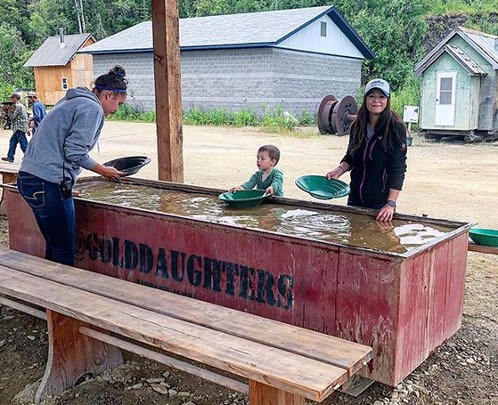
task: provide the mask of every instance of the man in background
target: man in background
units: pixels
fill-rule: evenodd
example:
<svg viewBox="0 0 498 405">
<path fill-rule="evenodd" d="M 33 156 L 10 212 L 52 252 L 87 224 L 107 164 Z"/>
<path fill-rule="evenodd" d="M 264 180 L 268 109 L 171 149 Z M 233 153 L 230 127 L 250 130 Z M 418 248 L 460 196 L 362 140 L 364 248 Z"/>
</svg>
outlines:
<svg viewBox="0 0 498 405">
<path fill-rule="evenodd" d="M 33 116 L 30 120 L 30 124 L 31 122 L 33 127 L 32 134 L 34 135 L 40 123 L 47 114 L 45 106 L 38 98 L 36 92 L 28 92 L 28 100 L 29 104 L 32 108 Z"/>
<path fill-rule="evenodd" d="M 22 97 L 17 92 L 11 95 L 11 101 L 13 102 L 12 119 L 12 124 L 13 134 L 10 139 L 7 157 L 1 157 L 2 160 L 12 163 L 14 162 L 15 153 L 18 142 L 19 143 L 22 151 L 25 152 L 28 144 L 26 136 L 26 133 L 28 129 L 28 116 L 26 108 L 20 101 Z"/>
</svg>

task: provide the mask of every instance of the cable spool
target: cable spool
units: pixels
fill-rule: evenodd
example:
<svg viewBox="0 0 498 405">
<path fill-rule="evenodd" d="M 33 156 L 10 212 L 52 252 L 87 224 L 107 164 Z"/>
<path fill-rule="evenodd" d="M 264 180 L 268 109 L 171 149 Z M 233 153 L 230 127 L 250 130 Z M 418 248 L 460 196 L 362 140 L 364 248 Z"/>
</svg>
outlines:
<svg viewBox="0 0 498 405">
<path fill-rule="evenodd" d="M 332 95 L 327 95 L 320 104 L 318 111 L 318 128 L 321 134 L 336 134 L 341 136 L 349 134 L 352 122 L 356 119 L 358 108 L 355 99 L 351 96 L 346 96 L 342 99 L 338 100 Z"/>
</svg>

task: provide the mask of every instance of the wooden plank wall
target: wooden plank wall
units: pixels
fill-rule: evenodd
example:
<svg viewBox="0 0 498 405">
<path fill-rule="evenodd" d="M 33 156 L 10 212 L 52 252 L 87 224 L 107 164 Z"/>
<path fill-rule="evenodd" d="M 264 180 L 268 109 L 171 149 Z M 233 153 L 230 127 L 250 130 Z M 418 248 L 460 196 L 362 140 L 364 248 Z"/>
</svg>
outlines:
<svg viewBox="0 0 498 405">
<path fill-rule="evenodd" d="M 62 89 L 62 78 L 66 77 L 68 81 L 68 88 L 80 86 L 91 87 L 94 80 L 93 73 L 93 59 L 92 55 L 86 54 L 76 54 L 72 60 L 64 66 L 40 66 L 34 68 L 36 91 L 40 100 L 47 105 L 53 105 L 66 95 L 66 91 Z M 95 43 L 92 38 L 88 38 L 82 48 Z"/>
</svg>

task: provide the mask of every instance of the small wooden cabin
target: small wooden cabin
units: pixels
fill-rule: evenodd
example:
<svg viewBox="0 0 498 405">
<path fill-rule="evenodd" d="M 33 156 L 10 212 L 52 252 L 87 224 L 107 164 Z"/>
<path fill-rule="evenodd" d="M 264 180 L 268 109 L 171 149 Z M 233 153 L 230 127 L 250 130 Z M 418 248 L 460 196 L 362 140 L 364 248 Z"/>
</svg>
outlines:
<svg viewBox="0 0 498 405">
<path fill-rule="evenodd" d="M 93 80 L 93 64 L 92 55 L 75 53 L 79 50 L 96 42 L 94 38 L 91 34 L 87 34 L 65 35 L 61 32 L 59 36 L 52 36 L 46 39 L 44 43 L 37 49 L 24 65 L 24 67 L 33 67 L 34 71 L 35 85 L 37 94 L 40 100 L 47 105 L 53 105 L 58 101 L 65 96 L 66 92 L 69 88 L 80 86 L 90 87 Z"/>
<path fill-rule="evenodd" d="M 465 137 L 467 140 L 494 139 L 498 138 L 498 36 L 492 35 L 461 27 L 454 30 L 444 39 L 415 66 L 415 74 L 422 77 L 421 115 L 420 127 L 428 138 L 457 135 Z"/>
</svg>

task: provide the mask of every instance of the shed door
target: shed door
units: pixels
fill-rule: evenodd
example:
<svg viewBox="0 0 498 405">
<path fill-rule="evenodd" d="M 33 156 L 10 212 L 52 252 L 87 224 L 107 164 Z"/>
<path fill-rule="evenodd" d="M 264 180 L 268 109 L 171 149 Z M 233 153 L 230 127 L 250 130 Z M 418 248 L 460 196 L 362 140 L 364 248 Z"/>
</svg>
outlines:
<svg viewBox="0 0 498 405">
<path fill-rule="evenodd" d="M 455 122 L 455 92 L 456 72 L 446 72 L 442 73 L 437 73 L 437 87 L 436 102 L 435 125 L 442 126 L 454 126 Z"/>
</svg>

